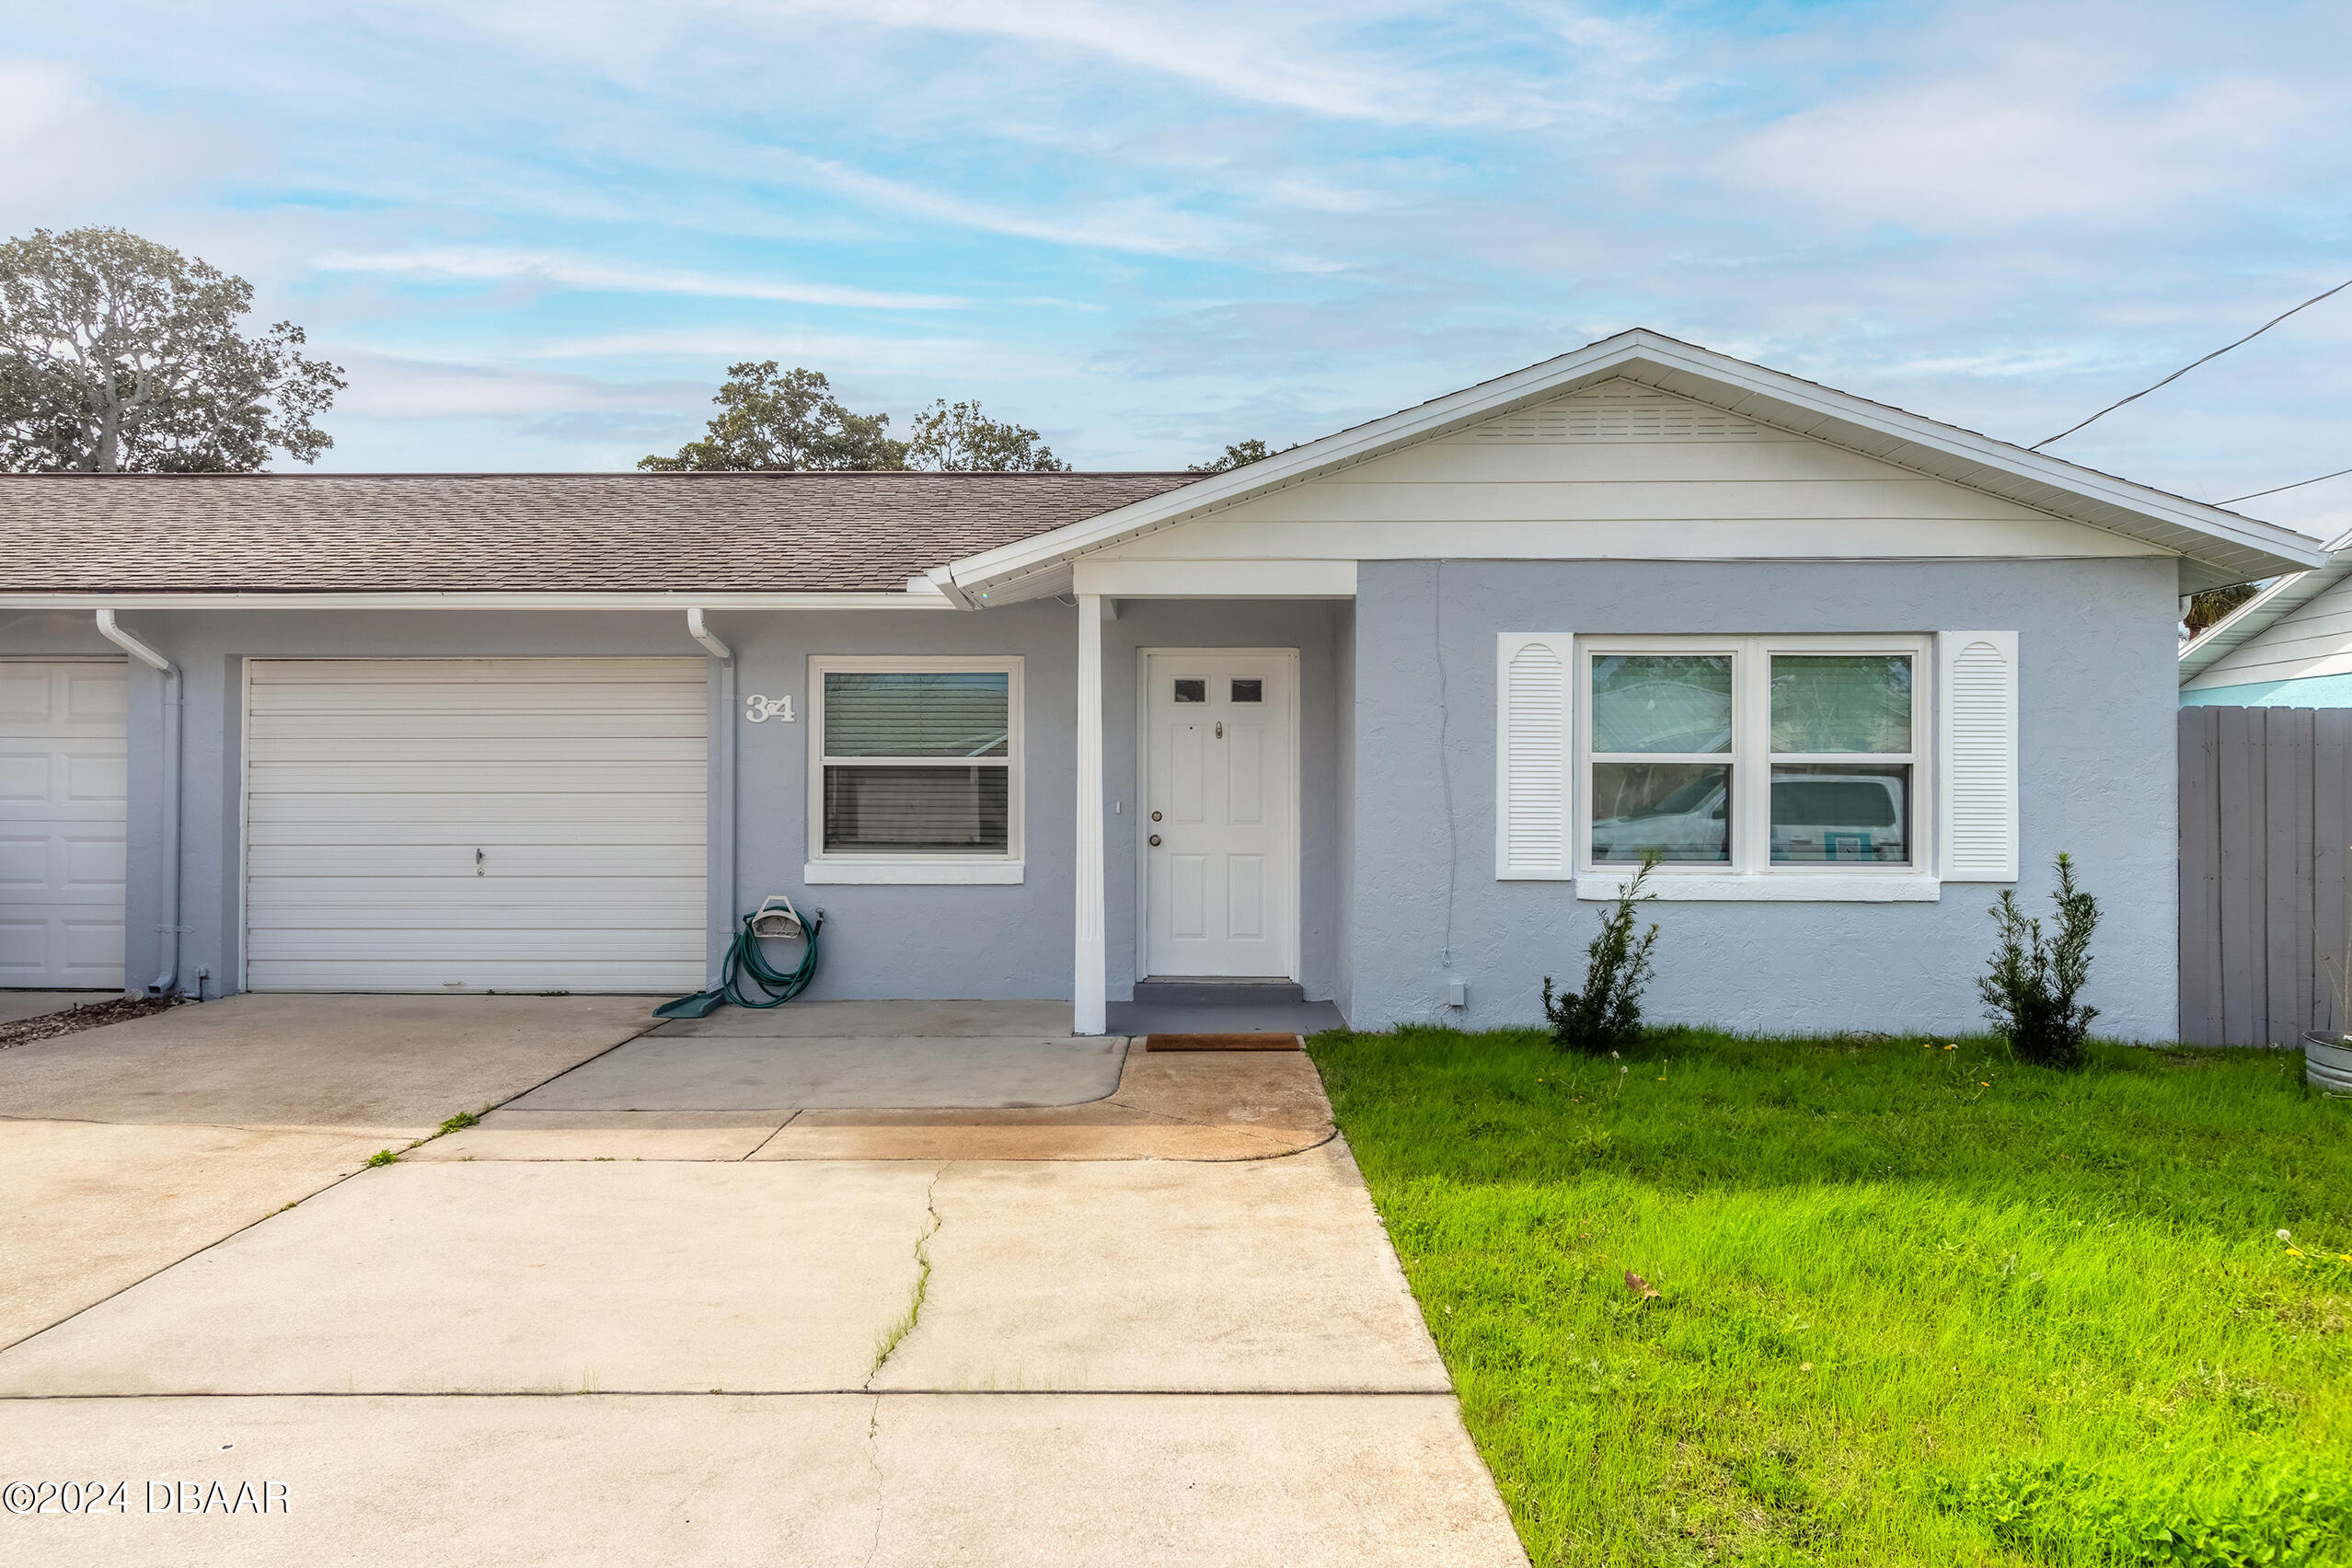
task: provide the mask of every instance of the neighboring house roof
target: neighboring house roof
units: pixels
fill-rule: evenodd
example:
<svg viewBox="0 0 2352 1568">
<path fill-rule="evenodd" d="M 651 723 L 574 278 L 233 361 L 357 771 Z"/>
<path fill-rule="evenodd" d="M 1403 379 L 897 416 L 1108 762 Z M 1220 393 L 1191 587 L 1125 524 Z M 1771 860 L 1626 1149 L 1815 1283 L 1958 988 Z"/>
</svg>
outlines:
<svg viewBox="0 0 2352 1568">
<path fill-rule="evenodd" d="M 2179 679 L 2185 686 L 2236 651 L 2254 642 L 2352 574 L 2352 532 L 2327 542 L 2325 565 L 2280 578 L 2182 646 L 2179 655 Z M 2352 646 L 2352 634 L 2344 642 Z"/>
<path fill-rule="evenodd" d="M 1310 443 L 1174 491 L 1144 498 L 1112 513 L 961 558 L 930 574 L 945 593 L 965 603 L 1002 603 L 1066 590 L 1077 558 L 1219 511 L 1614 378 L 1625 378 L 1907 469 L 2177 553 L 2183 592 L 2257 579 L 2321 563 L 2319 545 L 2298 532 L 2138 484 L 1648 331 L 1636 329 L 1522 370 Z"/>
<path fill-rule="evenodd" d="M 896 594 L 938 563 L 1064 526 L 1190 482 L 1190 474 L 757 472 L 679 474 L 372 475 L 0 475 L 0 594 L 472 593 Z"/>
</svg>

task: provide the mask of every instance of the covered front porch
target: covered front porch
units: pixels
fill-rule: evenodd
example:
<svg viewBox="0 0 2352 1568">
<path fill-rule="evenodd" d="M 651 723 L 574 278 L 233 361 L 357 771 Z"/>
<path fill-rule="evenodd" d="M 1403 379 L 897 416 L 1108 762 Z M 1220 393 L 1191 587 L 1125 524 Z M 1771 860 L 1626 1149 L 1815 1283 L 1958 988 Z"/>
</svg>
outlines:
<svg viewBox="0 0 2352 1568">
<path fill-rule="evenodd" d="M 1353 602 L 1334 598 L 1199 597 L 1170 587 L 1163 594 L 1077 592 L 1072 1029 L 1077 1035 L 1272 1032 L 1307 1033 L 1343 1025 L 1349 980 L 1347 940 L 1354 765 Z M 1108 575 L 1113 586 L 1152 587 L 1149 576 L 1080 568 L 1078 582 Z"/>
</svg>

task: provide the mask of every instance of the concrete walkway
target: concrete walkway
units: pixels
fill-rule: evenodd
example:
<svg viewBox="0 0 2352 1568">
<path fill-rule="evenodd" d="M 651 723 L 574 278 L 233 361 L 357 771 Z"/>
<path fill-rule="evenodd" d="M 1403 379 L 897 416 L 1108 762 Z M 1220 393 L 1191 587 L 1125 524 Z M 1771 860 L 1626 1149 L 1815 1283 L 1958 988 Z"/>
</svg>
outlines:
<svg viewBox="0 0 2352 1568">
<path fill-rule="evenodd" d="M 1260 1159 L 721 1159 L 507 1158 L 456 1150 L 519 1110 L 338 1182 L 0 1351 L 7 1479 L 121 1479 L 127 1506 L 88 1517 L 0 1515 L 0 1542 L 30 1560 L 120 1563 L 313 1563 L 447 1556 L 455 1540 L 468 1563 L 1121 1564 L 1521 1564 L 1525 1562 L 1362 1183 L 1321 1107 L 1314 1147 Z M 1165 1062 L 1199 1100 L 1200 1130 L 1257 1102 L 1271 1056 L 1160 1057 L 1132 1052 L 1126 1066 Z M 1072 1110 L 931 1111 L 924 1135 L 1055 1140 Z M 53 1064 L 17 1085 L 0 1058 L 0 1095 L 39 1100 L 63 1081 Z M 212 1057 L 189 1093 L 209 1110 L 237 1074 Z M 223 1132 L 184 1125 L 109 1127 L 101 1137 Z M 340 1100 L 390 1106 L 392 1086 L 347 1085 Z M 78 1159 L 98 1172 L 129 1146 L 88 1146 Z M 188 1154 L 189 1186 L 201 1185 L 216 1155 Z M 118 1097 L 131 1091 L 95 1069 L 83 1079 Z"/>
</svg>

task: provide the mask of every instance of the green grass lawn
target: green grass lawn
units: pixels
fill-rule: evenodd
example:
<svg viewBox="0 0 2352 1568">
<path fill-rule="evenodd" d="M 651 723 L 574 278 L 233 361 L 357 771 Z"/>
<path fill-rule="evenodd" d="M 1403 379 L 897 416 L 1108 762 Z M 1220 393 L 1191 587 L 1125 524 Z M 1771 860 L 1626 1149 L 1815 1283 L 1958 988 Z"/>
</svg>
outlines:
<svg viewBox="0 0 2352 1568">
<path fill-rule="evenodd" d="M 1747 1038 L 1667 1031 L 1617 1061 L 1556 1054 L 1544 1035 L 1409 1030 L 1391 1035 L 1322 1034 L 1309 1045 L 1490 1465 L 1537 1564 L 2352 1562 L 2352 1105 L 2307 1092 L 2298 1055 L 2095 1048 L 2075 1075 L 2012 1065 L 1997 1043 Z M 1626 1285 L 1631 1270 L 1659 1293 L 1645 1300 Z"/>
</svg>

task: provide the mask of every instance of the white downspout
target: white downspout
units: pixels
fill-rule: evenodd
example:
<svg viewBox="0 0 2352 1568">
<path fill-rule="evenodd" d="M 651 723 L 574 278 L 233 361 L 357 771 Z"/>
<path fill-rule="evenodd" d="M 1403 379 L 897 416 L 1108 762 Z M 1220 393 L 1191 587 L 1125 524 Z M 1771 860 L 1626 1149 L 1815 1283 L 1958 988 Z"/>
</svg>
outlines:
<svg viewBox="0 0 2352 1568">
<path fill-rule="evenodd" d="M 714 765 L 715 778 L 711 810 L 714 830 L 714 856 L 718 868 L 716 891 L 723 912 L 721 923 L 727 940 L 733 940 L 737 908 L 736 878 L 736 790 L 737 669 L 731 649 L 708 629 L 701 607 L 686 609 L 686 630 L 718 664 L 721 718 Z M 715 970 L 709 977 L 714 986 L 720 979 Z"/>
<path fill-rule="evenodd" d="M 96 610 L 96 627 L 100 635 L 164 675 L 163 711 L 163 808 L 159 903 L 162 910 L 163 960 L 161 971 L 148 988 L 151 995 L 171 996 L 176 990 L 180 959 L 179 851 L 182 709 L 182 675 L 177 665 L 118 626 L 112 609 Z"/>
</svg>

